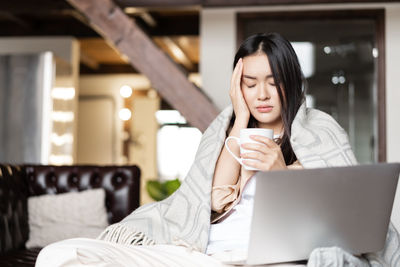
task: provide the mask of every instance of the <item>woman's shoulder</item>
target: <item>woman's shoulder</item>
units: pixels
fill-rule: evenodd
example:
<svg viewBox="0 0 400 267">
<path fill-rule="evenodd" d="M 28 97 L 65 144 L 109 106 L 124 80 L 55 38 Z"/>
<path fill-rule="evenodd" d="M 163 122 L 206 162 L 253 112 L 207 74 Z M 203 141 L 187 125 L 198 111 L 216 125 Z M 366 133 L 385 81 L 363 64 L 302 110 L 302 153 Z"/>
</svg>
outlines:
<svg viewBox="0 0 400 267">
<path fill-rule="evenodd" d="M 357 161 L 351 148 L 348 137 L 346 132 L 333 117 L 325 112 L 312 108 L 308 108 L 304 105 L 302 105 L 293 121 L 290 141 L 293 149 L 297 157 L 304 167 L 338 166 L 356 164 Z"/>
<path fill-rule="evenodd" d="M 346 132 L 334 118 L 330 115 L 320 110 L 312 108 L 309 108 L 304 105 L 302 105 L 297 114 L 292 124 L 291 131 L 291 139 L 292 145 L 304 143 L 310 143 L 324 145 L 332 143 L 348 143 L 348 137 Z"/>
<path fill-rule="evenodd" d="M 223 133 L 225 136 L 225 132 L 229 125 L 229 122 L 233 112 L 233 108 L 232 105 L 229 105 L 220 112 L 210 124 L 203 134 L 203 136 L 210 133 L 216 133 L 214 132 Z"/>
<path fill-rule="evenodd" d="M 332 116 L 325 112 L 321 110 L 314 108 L 307 107 L 304 102 L 299 109 L 296 115 L 292 125 L 292 132 L 296 127 L 305 128 L 321 128 L 329 129 L 336 132 L 344 132 L 344 130 L 336 120 Z"/>
</svg>

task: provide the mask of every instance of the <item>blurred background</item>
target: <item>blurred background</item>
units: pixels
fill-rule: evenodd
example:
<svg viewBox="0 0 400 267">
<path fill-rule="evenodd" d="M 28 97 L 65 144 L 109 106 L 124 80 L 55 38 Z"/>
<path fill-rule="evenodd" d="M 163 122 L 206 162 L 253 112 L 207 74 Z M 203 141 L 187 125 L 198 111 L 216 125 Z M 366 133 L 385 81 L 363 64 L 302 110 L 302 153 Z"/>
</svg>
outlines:
<svg viewBox="0 0 400 267">
<path fill-rule="evenodd" d="M 193 161 L 202 133 L 217 113 L 230 103 L 228 93 L 234 55 L 240 43 L 250 35 L 260 32 L 278 32 L 291 41 L 298 55 L 306 78 L 307 105 L 320 109 L 332 115 L 348 132 L 351 144 L 360 163 L 400 161 L 400 126 L 398 117 L 400 113 L 400 1 L 331 1 L 305 0 L 301 1 L 253 0 L 234 1 L 212 0 L 154 0 L 86 1 L 40 0 L 36 1 L 20 0 L 0 2 L 0 162 L 65 165 L 80 164 L 118 165 L 137 164 L 142 172 L 142 187 L 150 180 L 183 180 Z M 141 190 L 141 204 L 153 201 L 145 190 Z"/>
</svg>

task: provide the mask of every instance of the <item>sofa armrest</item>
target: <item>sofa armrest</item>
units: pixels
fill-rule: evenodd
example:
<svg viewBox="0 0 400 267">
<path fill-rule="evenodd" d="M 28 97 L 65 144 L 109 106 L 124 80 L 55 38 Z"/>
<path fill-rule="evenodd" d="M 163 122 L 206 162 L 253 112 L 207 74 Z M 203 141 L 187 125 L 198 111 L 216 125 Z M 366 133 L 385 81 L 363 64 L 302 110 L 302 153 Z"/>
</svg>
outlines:
<svg viewBox="0 0 400 267">
<path fill-rule="evenodd" d="M 29 229 L 28 224 L 27 201 L 28 190 L 24 171 L 21 166 L 13 165 L 0 164 L 0 255 L 8 251 L 23 248 L 28 237 Z"/>
</svg>

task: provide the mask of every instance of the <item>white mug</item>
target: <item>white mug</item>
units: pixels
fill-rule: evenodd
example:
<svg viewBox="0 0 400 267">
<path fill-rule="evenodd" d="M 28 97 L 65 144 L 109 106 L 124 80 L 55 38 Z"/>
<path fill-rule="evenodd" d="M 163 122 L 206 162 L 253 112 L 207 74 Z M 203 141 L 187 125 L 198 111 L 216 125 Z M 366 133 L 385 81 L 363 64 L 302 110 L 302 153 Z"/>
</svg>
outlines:
<svg viewBox="0 0 400 267">
<path fill-rule="evenodd" d="M 258 135 L 273 139 L 273 130 L 271 129 L 257 128 L 247 128 L 245 129 L 241 129 L 240 132 L 240 138 L 233 136 L 229 136 L 225 141 L 225 145 L 229 153 L 247 170 L 253 170 L 257 171 L 260 170 L 243 164 L 243 159 L 235 155 L 230 149 L 228 143 L 228 141 L 232 139 L 236 141 L 238 144 L 240 148 L 240 152 L 241 154 L 249 152 L 253 151 L 252 150 L 248 150 L 241 147 L 241 144 L 248 143 L 260 143 L 250 138 L 251 135 Z M 246 159 L 249 161 L 256 161 L 258 160 L 250 159 Z"/>
</svg>

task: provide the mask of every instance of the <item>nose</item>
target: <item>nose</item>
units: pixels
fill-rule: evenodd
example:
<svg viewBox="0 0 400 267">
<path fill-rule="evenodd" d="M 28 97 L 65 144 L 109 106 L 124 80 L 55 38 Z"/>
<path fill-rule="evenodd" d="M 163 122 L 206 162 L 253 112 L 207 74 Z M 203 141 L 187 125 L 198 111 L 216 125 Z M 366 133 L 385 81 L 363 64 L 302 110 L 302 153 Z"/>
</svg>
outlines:
<svg viewBox="0 0 400 267">
<path fill-rule="evenodd" d="M 268 89 L 266 85 L 262 85 L 260 86 L 259 86 L 257 98 L 258 98 L 258 100 L 262 101 L 270 98 L 270 93 L 269 95 Z"/>
</svg>

